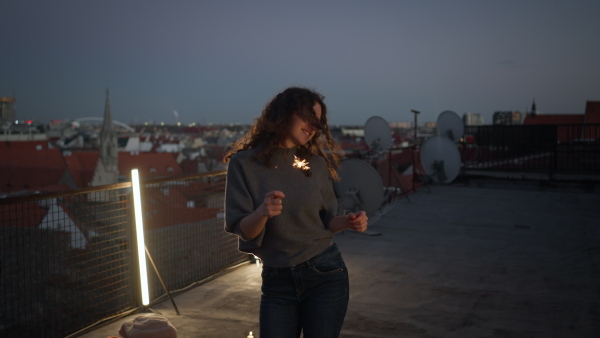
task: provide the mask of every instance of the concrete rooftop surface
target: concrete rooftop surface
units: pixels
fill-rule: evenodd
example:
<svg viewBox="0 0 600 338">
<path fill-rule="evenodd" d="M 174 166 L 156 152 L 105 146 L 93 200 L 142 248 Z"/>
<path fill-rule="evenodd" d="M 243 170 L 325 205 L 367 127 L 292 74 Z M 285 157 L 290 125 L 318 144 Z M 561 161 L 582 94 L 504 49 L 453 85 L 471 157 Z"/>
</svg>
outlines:
<svg viewBox="0 0 600 338">
<path fill-rule="evenodd" d="M 446 186 L 431 186 L 398 200 L 396 205 L 368 229 L 381 235 L 372 236 L 349 232 L 339 233 L 335 237 L 350 272 L 350 305 L 340 337 L 600 337 L 600 191 L 599 186 L 581 183 L 559 184 L 527 182 L 471 180 Z M 174 299 L 181 315 L 177 315 L 168 297 L 144 313 L 139 312 L 106 324 L 80 336 L 86 338 L 117 336 L 122 323 L 140 316 L 164 316 L 178 329 L 178 337 L 246 338 L 250 330 L 258 337 L 258 319 L 260 292 L 260 270 L 255 264 L 243 264 L 176 295 Z"/>
</svg>

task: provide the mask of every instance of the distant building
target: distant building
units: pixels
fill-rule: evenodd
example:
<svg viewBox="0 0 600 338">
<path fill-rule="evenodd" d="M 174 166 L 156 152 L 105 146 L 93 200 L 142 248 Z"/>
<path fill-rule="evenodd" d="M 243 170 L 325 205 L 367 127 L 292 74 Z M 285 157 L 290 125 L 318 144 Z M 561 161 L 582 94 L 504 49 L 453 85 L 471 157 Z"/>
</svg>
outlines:
<svg viewBox="0 0 600 338">
<path fill-rule="evenodd" d="M 12 122 L 16 120 L 16 99 L 13 95 L 13 97 L 0 97 L 0 123 L 7 122 Z"/>
<path fill-rule="evenodd" d="M 484 124 L 484 120 L 482 116 L 478 113 L 465 113 L 463 116 L 463 121 L 465 126 L 480 126 Z"/>
<path fill-rule="evenodd" d="M 534 106 L 531 113 L 527 114 L 523 122 L 524 125 L 556 125 L 557 140 L 561 142 L 574 141 L 587 141 L 600 139 L 600 101 L 586 101 L 585 114 L 553 114 L 543 115 L 536 111 Z"/>
<path fill-rule="evenodd" d="M 423 123 L 424 128 L 429 129 L 436 129 L 437 127 L 437 121 L 428 121 Z"/>
<path fill-rule="evenodd" d="M 346 137 L 346 136 L 357 137 L 364 137 L 364 128 L 360 127 L 352 128 L 350 127 L 346 128 L 342 127 L 341 130 L 342 135 Z"/>
<path fill-rule="evenodd" d="M 91 185 L 95 186 L 118 183 L 118 142 L 116 134 L 112 127 L 112 116 L 110 108 L 109 95 L 108 89 L 107 88 L 103 126 L 100 135 L 100 156 Z"/>
<path fill-rule="evenodd" d="M 523 118 L 523 114 L 518 111 L 498 111 L 493 113 L 493 125 L 518 125 L 522 124 Z"/>
<path fill-rule="evenodd" d="M 585 123 L 588 124 L 600 124 L 600 101 L 587 101 L 586 103 L 585 118 Z"/>
<path fill-rule="evenodd" d="M 540 114 L 536 109 L 535 102 L 533 103 L 531 112 L 528 113 L 523 122 L 524 125 L 567 125 L 600 124 L 600 101 L 587 101 L 585 112 L 584 114 Z"/>
<path fill-rule="evenodd" d="M 65 190 L 78 188 L 74 180 L 70 174 L 60 149 L 54 148 L 50 148 L 47 140 L 41 140 L 37 141 L 18 141 L 0 142 L 0 176 L 0 195 L 26 195 L 38 192 L 44 192 Z"/>
<path fill-rule="evenodd" d="M 403 122 L 390 122 L 389 124 L 391 128 L 402 129 L 407 129 L 414 128 L 413 124 L 414 123 L 405 121 Z"/>
<path fill-rule="evenodd" d="M 600 101 L 587 101 L 586 105 L 585 118 L 584 123 L 588 125 L 585 129 L 584 136 L 585 139 L 600 139 Z"/>
<path fill-rule="evenodd" d="M 542 114 L 528 114 L 525 118 L 523 122 L 524 125 L 570 125 L 575 124 L 579 125 L 584 123 L 584 115 L 580 114 L 550 114 L 546 115 Z"/>
</svg>

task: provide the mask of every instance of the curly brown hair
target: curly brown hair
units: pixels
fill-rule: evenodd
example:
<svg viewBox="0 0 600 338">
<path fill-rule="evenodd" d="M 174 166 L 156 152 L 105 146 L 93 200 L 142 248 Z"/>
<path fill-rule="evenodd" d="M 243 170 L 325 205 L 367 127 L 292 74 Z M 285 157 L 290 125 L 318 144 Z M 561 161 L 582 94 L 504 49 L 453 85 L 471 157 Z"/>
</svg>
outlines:
<svg viewBox="0 0 600 338">
<path fill-rule="evenodd" d="M 223 162 L 227 163 L 234 154 L 245 149 L 259 148 L 263 149 L 257 157 L 269 167 L 271 158 L 274 152 L 285 140 L 292 123 L 292 117 L 296 115 L 312 125 L 316 130 L 314 137 L 304 146 L 297 147 L 298 156 L 302 158 L 308 158 L 314 154 L 323 157 L 326 161 L 331 176 L 336 182 L 340 179 L 336 169 L 339 167 L 341 148 L 333 139 L 328 126 L 327 115 L 327 108 L 325 104 L 323 95 L 311 89 L 295 87 L 291 87 L 278 94 L 268 103 L 260 116 L 255 120 L 253 125 L 246 134 L 235 142 L 225 155 Z M 313 108 L 316 103 L 320 104 L 322 112 L 319 120 Z"/>
</svg>

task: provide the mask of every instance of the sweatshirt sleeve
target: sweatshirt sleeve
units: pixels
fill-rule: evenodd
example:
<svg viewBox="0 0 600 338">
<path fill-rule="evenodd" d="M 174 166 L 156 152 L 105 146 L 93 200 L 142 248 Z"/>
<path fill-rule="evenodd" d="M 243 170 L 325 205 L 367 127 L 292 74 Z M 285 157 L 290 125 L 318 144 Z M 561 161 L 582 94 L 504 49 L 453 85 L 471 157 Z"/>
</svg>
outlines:
<svg viewBox="0 0 600 338">
<path fill-rule="evenodd" d="M 234 155 L 231 159 L 228 167 L 227 174 L 225 198 L 225 231 L 238 235 L 243 242 L 240 242 L 240 250 L 256 248 L 261 246 L 264 235 L 264 229 L 257 237 L 252 239 L 245 236 L 240 229 L 240 223 L 242 219 L 254 211 L 255 207 L 252 195 L 246 182 L 247 178 L 245 175 L 242 164 L 238 157 Z"/>
</svg>

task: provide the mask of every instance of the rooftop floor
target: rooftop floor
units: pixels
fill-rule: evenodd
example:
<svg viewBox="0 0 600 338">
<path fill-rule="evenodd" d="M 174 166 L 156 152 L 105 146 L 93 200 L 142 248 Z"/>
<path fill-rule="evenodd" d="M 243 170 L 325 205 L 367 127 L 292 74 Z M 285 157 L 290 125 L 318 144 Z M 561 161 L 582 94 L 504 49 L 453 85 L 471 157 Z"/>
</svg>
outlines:
<svg viewBox="0 0 600 338">
<path fill-rule="evenodd" d="M 351 286 L 350 303 L 341 337 L 600 337 L 600 192 L 597 187 L 551 185 L 541 186 L 537 183 L 472 181 L 448 186 L 433 186 L 410 195 L 410 200 L 400 199 L 395 207 L 369 228 L 382 235 L 374 236 L 345 232 L 334 236 L 349 269 Z M 167 318 L 178 330 L 178 337 L 194 337 L 245 338 L 249 331 L 258 332 L 258 313 L 260 294 L 260 269 L 254 264 L 244 264 L 173 297 L 181 315 L 176 314 L 169 299 L 151 307 L 154 312 L 133 314 L 102 326 L 80 336 L 86 338 L 117 336 L 122 323 L 142 315 L 160 315 Z"/>
</svg>

